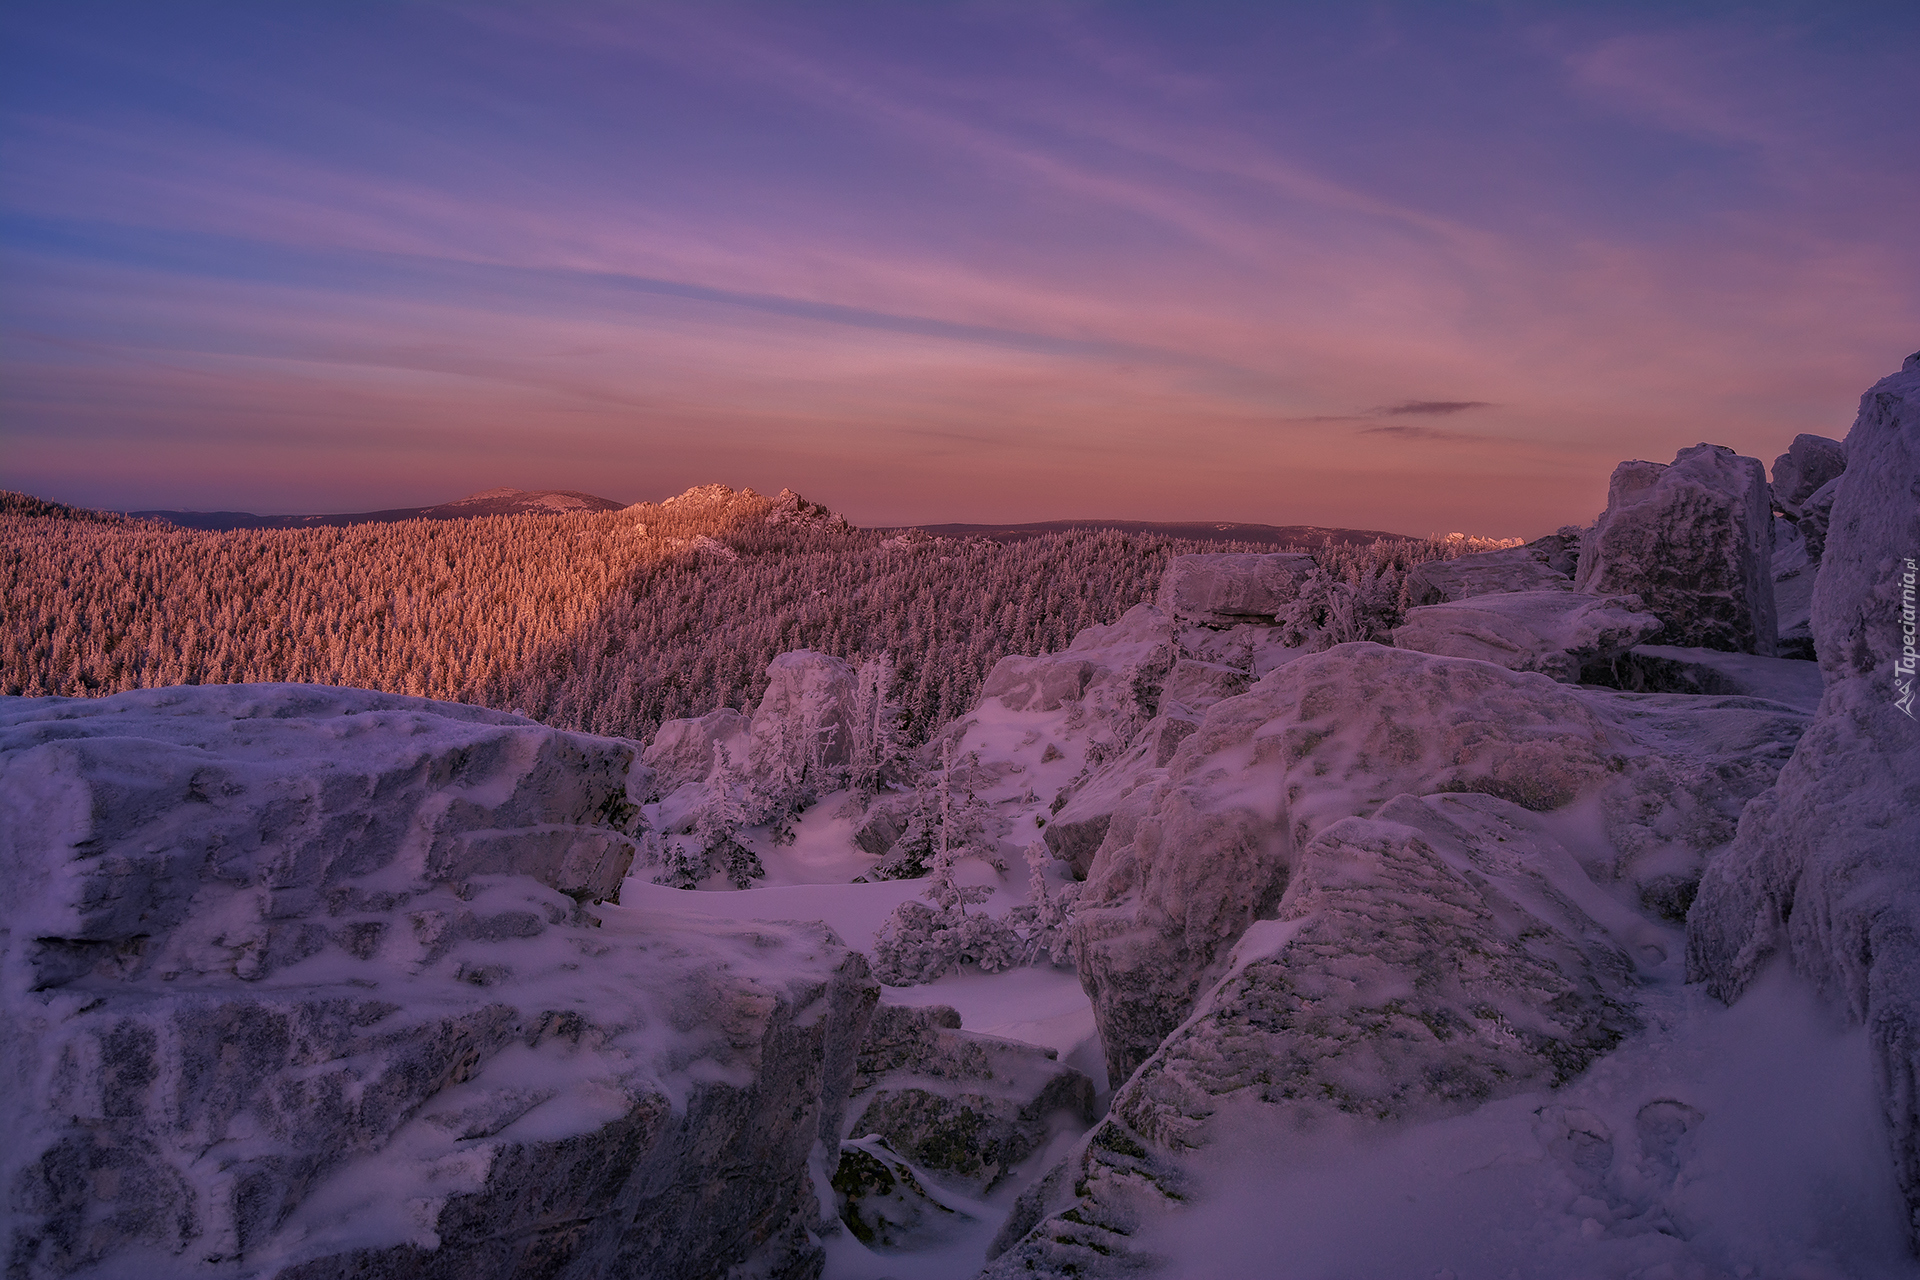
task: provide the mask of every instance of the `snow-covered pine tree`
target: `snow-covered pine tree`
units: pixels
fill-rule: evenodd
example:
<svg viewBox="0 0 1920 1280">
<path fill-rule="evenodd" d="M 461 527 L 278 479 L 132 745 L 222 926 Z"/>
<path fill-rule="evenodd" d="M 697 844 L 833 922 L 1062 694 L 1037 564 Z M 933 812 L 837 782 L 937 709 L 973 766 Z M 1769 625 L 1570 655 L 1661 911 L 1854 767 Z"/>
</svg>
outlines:
<svg viewBox="0 0 1920 1280">
<path fill-rule="evenodd" d="M 716 740 L 713 745 L 713 762 L 706 780 L 706 792 L 695 819 L 693 833 L 702 867 L 699 879 L 717 869 L 723 871 L 735 888 L 746 889 L 754 879 L 764 878 L 765 872 L 757 856 L 738 839 L 738 832 L 749 816 L 745 784 L 725 744 Z"/>
<path fill-rule="evenodd" d="M 1076 883 L 1066 884 L 1056 891 L 1049 888 L 1045 872 L 1054 858 L 1043 841 L 1033 841 L 1024 852 L 1030 874 L 1028 899 L 1008 912 L 1007 922 L 1021 937 L 1020 963 L 1038 963 L 1044 960 L 1057 965 L 1070 965 L 1075 957 L 1070 927 L 1081 887 Z"/>
</svg>

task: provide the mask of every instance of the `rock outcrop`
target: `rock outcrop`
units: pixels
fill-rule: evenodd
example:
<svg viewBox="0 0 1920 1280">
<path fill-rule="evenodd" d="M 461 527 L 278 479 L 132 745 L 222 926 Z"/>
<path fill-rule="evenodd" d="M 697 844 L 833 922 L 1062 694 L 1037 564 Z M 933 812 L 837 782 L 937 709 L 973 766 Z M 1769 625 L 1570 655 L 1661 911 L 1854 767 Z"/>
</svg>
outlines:
<svg viewBox="0 0 1920 1280">
<path fill-rule="evenodd" d="M 1646 610 L 1636 596 L 1600 597 L 1575 593 L 1566 587 L 1477 593 L 1469 598 L 1409 609 L 1404 623 L 1391 633 L 1395 647 L 1490 662 L 1518 671 L 1537 671 L 1563 683 L 1580 683 L 1585 668 L 1608 662 L 1664 630 L 1661 620 Z"/>
<path fill-rule="evenodd" d="M 1572 559 L 1564 549 L 1565 538 L 1553 535 L 1534 544 L 1504 550 L 1421 562 L 1408 570 L 1406 589 L 1407 600 L 1410 606 L 1433 605 L 1498 592 L 1525 592 L 1554 589 L 1571 590 L 1571 574 L 1559 567 Z"/>
<path fill-rule="evenodd" d="M 679 920 L 584 904 L 613 895 L 633 853 L 632 747 L 466 706 L 332 688 L 281 685 L 156 689 L 96 700 L 0 699 L 0 870 L 9 885 L 1 957 L 8 1112 L 0 1159 L 12 1210 L 9 1274 L 39 1278 L 75 1273 L 322 1277 L 602 1274 L 716 1276 L 750 1260 L 767 1275 L 817 1275 L 819 1208 L 808 1165 L 837 1143 L 855 1057 L 877 990 L 862 961 L 816 924 L 694 930 Z"/>
<path fill-rule="evenodd" d="M 1789 517 L 1798 520 L 1808 499 L 1823 486 L 1836 479 L 1847 469 L 1846 447 L 1839 442 L 1812 434 L 1796 435 L 1788 451 L 1774 460 L 1771 490 L 1774 504 Z"/>
<path fill-rule="evenodd" d="M 1730 841 L 1742 805 L 1773 782 L 1807 720 L 1806 713 L 1767 699 L 1592 691 L 1485 664 L 1356 642 L 1296 660 L 1240 696 L 1215 703 L 1161 771 L 1140 762 L 1107 775 L 1108 826 L 1090 864 L 1075 926 L 1080 979 L 1091 997 L 1112 1080 L 1123 1080 L 1184 1020 L 1241 932 L 1270 911 L 1287 887 L 1294 854 L 1334 821 L 1373 814 L 1397 794 L 1486 793 L 1542 813 L 1594 804 L 1604 839 L 1582 848 L 1586 873 L 1666 898 L 1697 881 L 1706 856 Z"/>
<path fill-rule="evenodd" d="M 1586 904 L 1605 917 L 1616 909 L 1594 891 L 1566 851 L 1542 837 L 1527 811 L 1487 795 L 1393 799 L 1375 818 L 1336 821 L 1303 845 L 1275 918 L 1249 929 L 1196 1009 L 1116 1094 L 1109 1113 L 1067 1163 L 1017 1206 L 1014 1228 L 1046 1211 L 987 1271 L 989 1278 L 1135 1275 L 1153 1267 L 1136 1240 L 1144 1226 L 1194 1193 L 1207 1147 L 1257 1134 L 1262 1148 L 1276 1151 L 1326 1125 L 1403 1125 L 1455 1113 L 1522 1090 L 1565 1083 L 1640 1025 L 1631 1007 L 1632 962 Z"/>
<path fill-rule="evenodd" d="M 721 708 L 700 717 L 670 720 L 662 723 L 642 757 L 653 776 L 655 789 L 662 795 L 670 795 L 680 787 L 705 780 L 713 766 L 715 744 L 720 743 L 744 757 L 746 751 L 748 718 L 733 708 Z"/>
<path fill-rule="evenodd" d="M 693 811 L 696 790 L 714 768 L 717 747 L 724 752 L 730 767 L 753 784 L 760 794 L 771 797 L 819 772 L 844 766 L 851 757 L 853 735 L 852 718 L 856 678 L 851 666 L 837 658 L 805 649 L 778 654 L 768 666 L 769 684 L 752 716 L 724 707 L 700 717 L 663 721 L 642 759 L 651 773 L 650 795 L 666 801 L 667 826 L 677 826 Z"/>
<path fill-rule="evenodd" d="M 1195 554 L 1173 557 L 1163 575 L 1156 603 L 1163 612 L 1178 622 L 1227 628 L 1243 622 L 1271 622 L 1277 612 L 1293 599 L 1302 583 L 1315 566 L 1312 556 L 1304 553 Z"/>
<path fill-rule="evenodd" d="M 1214 704 L 1153 786 L 1136 788 L 1115 812 L 1080 899 L 1076 938 L 1081 978 L 1092 1000 L 1112 1080 L 1124 1080 L 1187 1015 L 1246 926 L 1272 909 L 1286 887 L 1294 852 L 1335 821 L 1372 812 L 1394 795 L 1452 790 L 1495 794 L 1536 809 L 1559 808 L 1623 770 L 1633 743 L 1572 692 L 1540 676 L 1358 642 L 1302 658 L 1267 677 L 1246 694 Z"/>
<path fill-rule="evenodd" d="M 1849 466 L 1839 480 L 1811 620 L 1826 690 L 1815 718 L 1773 787 L 1745 807 L 1732 847 L 1709 864 L 1689 919 L 1689 971 L 1725 1000 L 1736 1000 L 1772 957 L 1781 954 L 1870 1031 L 1898 1173 L 1920 1242 L 1920 860 L 1920 738 L 1914 684 L 1916 557 L 1920 555 L 1920 359 L 1919 353 L 1865 394 L 1845 447 Z"/>
<path fill-rule="evenodd" d="M 1672 465 L 1633 460 L 1618 465 L 1610 481 L 1608 507 L 1583 543 L 1575 587 L 1594 595 L 1635 595 L 1667 625 L 1663 643 L 1773 655 L 1777 628 L 1772 585 L 1772 514 L 1764 467 L 1723 447 L 1703 444 L 1679 451 Z"/>
<path fill-rule="evenodd" d="M 958 1179 L 983 1192 L 999 1184 L 1012 1169 L 1044 1146 L 1062 1120 L 1082 1129 L 1094 1119 L 1095 1089 L 1088 1076 L 1058 1062 L 1055 1051 L 960 1029 L 960 1016 L 948 1006 L 902 1007 L 878 1007 L 860 1052 L 848 1123 L 849 1137 L 879 1136 L 894 1151 L 920 1169 Z"/>
</svg>

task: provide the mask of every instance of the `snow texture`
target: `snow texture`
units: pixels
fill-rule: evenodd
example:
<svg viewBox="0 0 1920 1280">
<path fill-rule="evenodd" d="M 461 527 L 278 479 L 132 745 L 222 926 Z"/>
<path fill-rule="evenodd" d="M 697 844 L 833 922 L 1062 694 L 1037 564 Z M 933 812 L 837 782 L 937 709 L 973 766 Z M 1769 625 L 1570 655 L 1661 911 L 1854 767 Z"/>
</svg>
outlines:
<svg viewBox="0 0 1920 1280">
<path fill-rule="evenodd" d="M 1781 954 L 1869 1031 L 1899 1179 L 1909 1207 L 1914 1238 L 1920 1244 L 1920 861 L 1920 735 L 1913 696 L 1915 560 L 1920 556 L 1920 354 L 1866 393 L 1846 444 L 1847 469 L 1839 479 L 1813 609 L 1813 634 L 1826 687 L 1817 714 L 1774 786 L 1748 804 L 1731 847 L 1709 864 L 1689 920 L 1689 970 L 1724 1000 L 1738 1000 L 1773 955 Z"/>
<path fill-rule="evenodd" d="M 1490 662 L 1518 671 L 1538 671 L 1564 683 L 1578 683 L 1586 666 L 1607 663 L 1636 644 L 1662 633 L 1663 624 L 1634 596 L 1597 597 L 1575 593 L 1565 587 L 1474 594 L 1469 598 L 1409 609 L 1405 623 L 1392 632 L 1393 644 L 1400 648 Z"/>
<path fill-rule="evenodd" d="M 1668 627 L 1661 640 L 1669 644 L 1773 655 L 1776 627 L 1772 582 L 1772 518 L 1769 490 L 1762 464 L 1722 446 L 1703 444 L 1681 450 L 1670 465 L 1635 460 L 1619 464 L 1610 480 L 1608 507 L 1582 545 L 1575 589 L 1596 595 L 1637 595 Z"/>
<path fill-rule="evenodd" d="M 0 866 L 11 889 L 4 915 L 6 1132 L 10 1275 L 368 1277 L 591 1273 L 698 1277 L 756 1257 L 767 1274 L 810 1275 L 820 1259 L 806 1232 L 821 1219 L 807 1169 L 823 1144 L 836 1144 L 858 1044 L 877 991 L 862 961 L 820 924 L 696 929 L 673 917 L 584 904 L 614 894 L 632 853 L 631 744 L 563 732 L 478 708 L 334 688 L 287 686 L 179 687 L 92 700 L 10 699 L 0 704 Z"/>
</svg>

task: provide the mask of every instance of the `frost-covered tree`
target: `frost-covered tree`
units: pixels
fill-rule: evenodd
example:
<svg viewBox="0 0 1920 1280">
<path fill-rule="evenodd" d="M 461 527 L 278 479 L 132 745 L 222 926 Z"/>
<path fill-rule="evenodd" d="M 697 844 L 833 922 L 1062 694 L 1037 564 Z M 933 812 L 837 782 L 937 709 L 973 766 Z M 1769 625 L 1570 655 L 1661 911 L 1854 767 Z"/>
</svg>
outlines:
<svg viewBox="0 0 1920 1280">
<path fill-rule="evenodd" d="M 1050 889 L 1045 872 L 1055 858 L 1042 840 L 1028 844 L 1025 855 L 1030 874 L 1028 899 L 1008 912 L 1007 923 L 1022 938 L 1021 963 L 1038 963 L 1043 959 L 1055 965 L 1071 965 L 1074 960 L 1071 926 L 1081 886 L 1071 882 L 1056 890 Z"/>
<path fill-rule="evenodd" d="M 753 880 L 765 877 L 765 871 L 756 854 L 739 839 L 738 832 L 749 816 L 748 789 L 724 742 L 713 743 L 713 761 L 705 783 L 705 791 L 695 816 L 690 841 L 667 841 L 661 856 L 662 873 L 655 882 L 689 890 L 719 870 L 736 889 L 749 888 Z"/>
<path fill-rule="evenodd" d="M 904 769 L 907 757 L 906 745 L 900 734 L 901 708 L 892 698 L 896 672 L 891 654 L 884 652 L 861 663 L 856 672 L 856 687 L 851 717 L 850 764 L 850 785 L 864 798 L 871 798 L 892 777 Z"/>
</svg>

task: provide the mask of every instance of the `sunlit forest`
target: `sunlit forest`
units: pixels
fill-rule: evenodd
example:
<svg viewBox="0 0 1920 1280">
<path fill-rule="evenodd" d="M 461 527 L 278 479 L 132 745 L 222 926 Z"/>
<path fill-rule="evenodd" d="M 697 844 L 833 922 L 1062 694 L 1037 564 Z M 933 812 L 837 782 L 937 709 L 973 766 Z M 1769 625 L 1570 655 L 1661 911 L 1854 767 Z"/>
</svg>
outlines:
<svg viewBox="0 0 1920 1280">
<path fill-rule="evenodd" d="M 292 681 L 363 687 L 513 710 L 562 727 L 645 740 L 662 720 L 755 702 L 763 691 L 771 657 L 806 647 L 854 660 L 884 651 L 894 656 L 910 736 L 917 739 L 970 705 L 992 664 L 1006 654 L 1061 650 L 1081 627 L 1109 621 L 1153 594 L 1169 556 L 1193 551 L 1272 550 L 1106 530 L 1071 530 L 1008 543 L 854 529 L 815 506 L 712 485 L 666 501 L 602 513 L 406 522 L 294 530 L 192 531 L 8 495 L 0 509 L 0 693 L 85 696 L 174 684 Z M 1399 568 L 1451 549 L 1439 544 L 1396 544 L 1392 549 L 1326 548 L 1323 560 L 1391 606 Z"/>
</svg>

